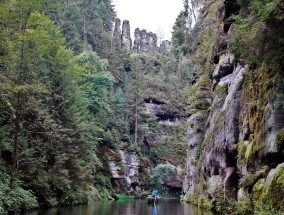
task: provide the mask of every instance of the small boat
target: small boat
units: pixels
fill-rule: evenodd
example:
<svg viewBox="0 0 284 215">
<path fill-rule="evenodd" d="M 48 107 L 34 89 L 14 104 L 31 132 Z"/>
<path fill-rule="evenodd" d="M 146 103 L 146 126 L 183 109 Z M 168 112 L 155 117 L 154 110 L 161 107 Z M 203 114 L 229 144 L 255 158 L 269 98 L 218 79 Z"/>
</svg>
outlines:
<svg viewBox="0 0 284 215">
<path fill-rule="evenodd" d="M 156 198 L 153 198 L 152 195 L 148 195 L 147 198 L 147 203 L 149 204 L 158 203 L 160 198 L 159 196 L 156 196 Z"/>
<path fill-rule="evenodd" d="M 135 197 L 136 196 L 122 195 L 115 195 L 112 197 L 116 200 L 129 199 L 134 199 Z"/>
</svg>

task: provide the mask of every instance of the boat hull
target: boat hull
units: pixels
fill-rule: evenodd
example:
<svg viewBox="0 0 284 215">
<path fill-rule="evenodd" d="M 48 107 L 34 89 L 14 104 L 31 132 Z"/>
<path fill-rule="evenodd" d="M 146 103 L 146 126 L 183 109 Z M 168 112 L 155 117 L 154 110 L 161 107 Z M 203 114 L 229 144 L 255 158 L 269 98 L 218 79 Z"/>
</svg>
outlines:
<svg viewBox="0 0 284 215">
<path fill-rule="evenodd" d="M 157 197 L 156 200 L 153 198 L 147 198 L 147 203 L 150 204 L 158 203 L 159 201 L 159 200 Z"/>
</svg>

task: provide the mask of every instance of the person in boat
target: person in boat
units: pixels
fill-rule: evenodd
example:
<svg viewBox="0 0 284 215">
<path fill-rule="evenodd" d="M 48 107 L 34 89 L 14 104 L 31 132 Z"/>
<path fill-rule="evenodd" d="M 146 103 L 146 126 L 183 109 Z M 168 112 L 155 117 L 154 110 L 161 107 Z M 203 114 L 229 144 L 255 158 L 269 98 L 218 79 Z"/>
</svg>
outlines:
<svg viewBox="0 0 284 215">
<path fill-rule="evenodd" d="M 157 195 L 157 190 L 155 189 L 153 189 L 152 194 L 152 198 L 155 199 L 156 199 Z"/>
</svg>

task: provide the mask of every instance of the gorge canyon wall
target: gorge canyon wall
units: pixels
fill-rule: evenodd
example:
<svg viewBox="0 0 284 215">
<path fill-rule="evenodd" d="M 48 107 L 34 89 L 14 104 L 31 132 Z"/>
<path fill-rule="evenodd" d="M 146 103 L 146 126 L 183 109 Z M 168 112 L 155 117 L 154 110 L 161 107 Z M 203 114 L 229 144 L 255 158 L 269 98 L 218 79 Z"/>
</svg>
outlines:
<svg viewBox="0 0 284 215">
<path fill-rule="evenodd" d="M 241 201 L 249 201 L 260 202 L 274 207 L 283 209 L 284 189 L 284 111 L 283 104 L 284 96 L 283 71 L 279 68 L 274 70 L 269 68 L 267 62 L 260 63 L 257 67 L 252 67 L 235 60 L 235 56 L 229 51 L 228 39 L 234 34 L 234 23 L 233 14 L 238 14 L 240 7 L 236 1 L 232 0 L 225 1 L 215 1 L 207 8 L 202 11 L 200 24 L 203 28 L 203 32 L 213 31 L 215 33 L 208 39 L 217 45 L 212 57 L 212 61 L 206 63 L 213 65 L 205 72 L 199 71 L 200 75 L 207 73 L 210 78 L 208 84 L 203 85 L 196 83 L 197 93 L 204 93 L 203 101 L 208 104 L 207 108 L 200 108 L 192 114 L 188 120 L 188 127 L 187 132 L 188 140 L 187 161 L 183 186 L 184 200 L 201 205 L 214 205 L 221 193 L 223 198 L 232 198 Z M 197 52 L 201 50 L 198 46 Z"/>
</svg>

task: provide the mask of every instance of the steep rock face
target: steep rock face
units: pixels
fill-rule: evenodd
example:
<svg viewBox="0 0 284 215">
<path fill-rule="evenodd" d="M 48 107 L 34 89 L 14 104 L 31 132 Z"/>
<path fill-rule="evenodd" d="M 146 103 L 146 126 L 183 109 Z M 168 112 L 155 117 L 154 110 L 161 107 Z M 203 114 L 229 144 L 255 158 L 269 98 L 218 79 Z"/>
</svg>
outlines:
<svg viewBox="0 0 284 215">
<path fill-rule="evenodd" d="M 196 164 L 198 161 L 199 155 L 201 151 L 201 148 L 202 140 L 204 136 L 204 132 L 203 130 L 207 115 L 205 111 L 201 111 L 195 114 L 193 114 L 189 119 L 188 117 L 187 136 L 188 141 L 187 156 L 185 170 L 185 177 L 183 183 L 183 191 L 188 193 L 193 194 L 194 190 L 194 183 L 196 183 L 198 177 L 196 173 Z"/>
<path fill-rule="evenodd" d="M 122 26 L 121 44 L 122 49 L 129 50 L 131 50 L 132 46 L 132 42 L 130 34 L 130 25 L 128 20 L 124 20 Z"/>
<path fill-rule="evenodd" d="M 109 150 L 108 155 L 109 163 L 109 167 L 112 177 L 113 181 L 120 181 L 120 185 L 122 180 L 126 187 L 127 185 L 128 190 L 133 191 L 139 191 L 139 179 L 138 181 L 139 176 L 140 160 L 138 156 L 135 152 L 127 152 L 123 150 L 119 150 L 119 155 L 116 154 L 116 153 Z"/>
<path fill-rule="evenodd" d="M 259 95 L 252 93 L 260 86 L 255 84 L 253 88 L 249 79 L 252 75 L 248 67 L 239 64 L 235 65 L 229 59 L 233 57 L 231 54 L 227 54 L 216 66 L 213 74 L 215 86 L 213 93 L 213 99 L 208 117 L 202 118 L 203 114 L 200 112 L 191 116 L 188 121 L 188 147 L 186 173 L 183 187 L 183 191 L 189 196 L 195 195 L 198 191 L 200 184 L 207 184 L 207 188 L 205 191 L 209 198 L 213 198 L 220 187 L 228 192 L 227 195 L 232 197 L 241 199 L 248 196 L 248 191 L 254 187 L 255 200 L 269 201 L 265 192 L 273 191 L 267 186 L 262 185 L 262 193 L 258 190 L 257 186 L 265 181 L 271 181 L 271 171 L 268 173 L 269 168 L 274 168 L 279 165 L 278 169 L 273 171 L 274 172 L 284 165 L 283 148 L 284 109 L 283 108 L 283 86 L 278 86 L 278 91 L 274 92 L 273 98 L 262 94 L 258 88 Z M 264 96 L 266 105 L 259 109 L 251 103 L 252 94 L 258 96 Z M 198 131 L 198 118 L 207 122 L 207 127 L 205 135 Z M 201 145 L 200 157 L 196 160 L 198 150 Z M 279 207 L 279 199 L 272 204 Z M 261 104 L 262 97 L 259 97 L 259 103 Z M 283 193 L 282 187 L 278 192 Z M 229 72 L 233 66 L 232 74 Z M 196 167 L 200 168 L 197 173 Z M 272 92 L 267 91 L 268 94 Z"/>
<path fill-rule="evenodd" d="M 164 103 L 166 102 L 156 100 L 156 99 L 149 98 L 144 100 L 145 102 L 145 113 L 151 116 L 156 117 L 157 117 L 157 123 L 161 125 L 166 127 L 177 126 L 180 124 L 181 118 L 184 118 L 188 116 L 186 114 L 182 108 L 176 105 L 169 103 Z"/>
<path fill-rule="evenodd" d="M 154 47 L 152 48 L 157 49 L 157 35 L 151 32 L 147 32 L 145 29 L 141 30 L 138 28 L 136 28 L 134 34 L 134 43 L 133 50 L 137 53 L 146 52 L 150 47 Z"/>
<path fill-rule="evenodd" d="M 284 174 L 283 170 L 284 160 L 284 110 L 283 106 L 284 92 L 283 75 L 280 70 L 270 68 L 267 62 L 263 62 L 256 69 L 234 62 L 234 55 L 228 52 L 226 39 L 234 33 L 234 25 L 229 16 L 237 13 L 240 9 L 236 1 L 225 1 L 222 23 L 215 24 L 221 31 L 217 39 L 218 53 L 213 57 L 214 69 L 210 73 L 212 83 L 210 108 L 193 114 L 188 120 L 188 144 L 187 159 L 183 189 L 185 200 L 194 201 L 193 199 L 204 198 L 215 203 L 217 192 L 224 192 L 224 196 L 231 197 L 239 200 L 248 199 L 251 194 L 255 200 L 283 210 L 284 180 Z M 218 1 L 212 8 L 217 8 Z M 219 27 L 223 24 L 224 28 Z M 277 190 L 277 194 L 273 193 Z"/>
<path fill-rule="evenodd" d="M 249 69 L 238 64 L 234 69 L 232 74 L 226 76 L 220 79 L 220 81 L 217 85 L 216 91 L 213 95 L 213 101 L 211 107 L 209 128 L 207 130 L 204 141 L 205 145 L 202 156 L 204 159 L 202 166 L 203 172 L 208 173 L 208 179 L 214 176 L 219 175 L 222 179 L 221 183 L 228 187 L 228 189 L 233 189 L 238 183 L 238 175 L 236 175 L 236 171 L 237 171 L 234 145 L 238 143 L 239 133 L 239 129 L 240 97 L 245 75 Z M 219 72 L 225 65 L 220 66 Z"/>
</svg>

